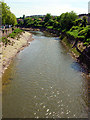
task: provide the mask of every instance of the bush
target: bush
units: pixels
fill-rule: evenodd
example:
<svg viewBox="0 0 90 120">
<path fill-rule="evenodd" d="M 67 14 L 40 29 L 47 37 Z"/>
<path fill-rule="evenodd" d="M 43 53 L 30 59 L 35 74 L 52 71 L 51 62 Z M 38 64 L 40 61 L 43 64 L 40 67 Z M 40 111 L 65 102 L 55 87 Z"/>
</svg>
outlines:
<svg viewBox="0 0 90 120">
<path fill-rule="evenodd" d="M 74 30 L 76 30 L 80 28 L 77 26 L 73 26 L 70 30 L 70 32 Z"/>
<path fill-rule="evenodd" d="M 88 27 L 83 27 L 83 28 L 79 33 L 79 35 L 85 35 L 89 32 L 90 34 L 90 28 Z"/>
<path fill-rule="evenodd" d="M 22 33 L 24 31 L 18 28 L 16 28 L 13 32 L 8 35 L 8 37 L 10 37 L 14 39 L 17 35 Z"/>
<path fill-rule="evenodd" d="M 47 29 L 52 29 L 54 27 L 52 26 L 47 26 Z"/>
<path fill-rule="evenodd" d="M 85 46 L 90 45 L 90 38 L 88 38 L 84 43 Z"/>
<path fill-rule="evenodd" d="M 76 39 L 78 35 L 78 31 L 76 30 L 71 31 L 73 32 L 68 31 L 67 34 L 69 37 L 74 37 L 72 38 Z"/>
<path fill-rule="evenodd" d="M 2 37 L 2 41 L 6 46 L 9 42 L 10 44 L 10 39 L 9 41 L 6 37 Z"/>
<path fill-rule="evenodd" d="M 82 27 L 74 26 L 66 33 L 69 38 L 74 39 L 72 38 L 76 39 L 79 38 L 77 39 L 84 43 L 86 44 L 90 44 L 88 39 L 90 38 L 90 27 L 89 26 L 85 27 Z"/>
<path fill-rule="evenodd" d="M 85 36 L 77 36 L 78 39 L 83 42 L 85 40 Z"/>
<path fill-rule="evenodd" d="M 9 34 L 9 38 L 10 37 L 14 39 L 16 35 L 16 34 L 12 32 L 12 33 Z"/>
</svg>

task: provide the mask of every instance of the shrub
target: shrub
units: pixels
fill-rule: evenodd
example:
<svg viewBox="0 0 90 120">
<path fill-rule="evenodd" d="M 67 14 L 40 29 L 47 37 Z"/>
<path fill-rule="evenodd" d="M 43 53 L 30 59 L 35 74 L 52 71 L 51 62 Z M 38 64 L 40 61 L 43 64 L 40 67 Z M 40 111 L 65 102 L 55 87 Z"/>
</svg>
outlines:
<svg viewBox="0 0 90 120">
<path fill-rule="evenodd" d="M 90 45 L 90 38 L 88 38 L 84 43 L 85 46 Z"/>
<path fill-rule="evenodd" d="M 47 29 L 52 29 L 54 27 L 52 26 L 47 26 Z"/>
<path fill-rule="evenodd" d="M 2 41 L 6 46 L 9 42 L 10 44 L 10 39 L 9 41 L 6 37 L 2 37 Z"/>
<path fill-rule="evenodd" d="M 18 28 L 16 28 L 13 32 L 8 35 L 8 37 L 10 37 L 14 39 L 17 35 L 22 33 L 24 31 Z"/>
<path fill-rule="evenodd" d="M 80 41 L 84 41 L 85 40 L 85 36 L 77 36 L 77 37 Z"/>
<path fill-rule="evenodd" d="M 79 35 L 85 35 L 86 36 L 89 31 L 90 34 L 90 28 L 88 27 L 84 27 L 79 33 Z"/>
<path fill-rule="evenodd" d="M 71 31 L 73 32 L 68 31 L 67 34 L 69 37 L 74 37 L 72 38 L 76 39 L 78 35 L 78 31 L 76 30 Z"/>
<path fill-rule="evenodd" d="M 76 30 L 80 27 L 76 26 L 73 26 L 70 30 L 71 31 Z"/>
<path fill-rule="evenodd" d="M 9 38 L 10 37 L 14 39 L 16 35 L 16 34 L 12 32 L 12 33 L 9 34 Z"/>
<path fill-rule="evenodd" d="M 90 38 L 90 27 L 89 26 L 85 27 L 83 27 L 73 26 L 67 33 L 66 31 L 67 36 L 71 39 L 74 39 L 72 38 L 76 39 L 79 38 L 77 39 L 84 43 L 87 44 L 89 43 L 90 44 L 88 39 Z"/>
</svg>

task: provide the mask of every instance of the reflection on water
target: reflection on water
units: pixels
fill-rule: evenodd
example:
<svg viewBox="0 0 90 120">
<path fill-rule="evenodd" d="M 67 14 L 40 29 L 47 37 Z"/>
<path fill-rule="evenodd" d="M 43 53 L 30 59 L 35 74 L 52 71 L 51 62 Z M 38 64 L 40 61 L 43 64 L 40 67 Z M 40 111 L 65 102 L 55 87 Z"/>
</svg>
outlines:
<svg viewBox="0 0 90 120">
<path fill-rule="evenodd" d="M 6 117 L 13 118 L 86 118 L 87 116 L 87 83 L 85 79 L 81 75 L 82 70 L 80 72 L 81 67 L 72 59 L 65 49 L 60 43 L 61 42 L 57 39 L 59 38 L 52 37 L 48 37 L 43 33 L 39 31 L 37 32 L 33 33 L 33 37 L 35 40 L 31 42 L 30 46 L 29 46 L 19 53 L 15 59 L 12 62 L 7 70 L 3 76 L 3 117 L 8 118 Z M 78 70 L 78 72 L 75 71 Z"/>
</svg>

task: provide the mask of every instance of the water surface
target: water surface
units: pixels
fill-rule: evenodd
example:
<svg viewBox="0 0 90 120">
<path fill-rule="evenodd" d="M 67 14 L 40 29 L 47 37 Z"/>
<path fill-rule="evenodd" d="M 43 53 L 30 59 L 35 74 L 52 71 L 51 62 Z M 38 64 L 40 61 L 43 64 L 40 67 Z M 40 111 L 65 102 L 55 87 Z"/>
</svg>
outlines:
<svg viewBox="0 0 90 120">
<path fill-rule="evenodd" d="M 86 79 L 81 76 L 81 74 L 83 70 L 80 65 L 73 60 L 69 54 L 65 49 L 58 38 L 57 37 L 53 37 L 48 34 L 44 34 L 44 33 L 37 31 L 39 32 L 33 32 L 33 36 L 34 40 L 30 43 L 30 45 L 20 52 L 12 62 L 9 67 L 6 71 L 3 76 L 3 117 L 6 118 L 87 118 L 87 83 Z"/>
</svg>

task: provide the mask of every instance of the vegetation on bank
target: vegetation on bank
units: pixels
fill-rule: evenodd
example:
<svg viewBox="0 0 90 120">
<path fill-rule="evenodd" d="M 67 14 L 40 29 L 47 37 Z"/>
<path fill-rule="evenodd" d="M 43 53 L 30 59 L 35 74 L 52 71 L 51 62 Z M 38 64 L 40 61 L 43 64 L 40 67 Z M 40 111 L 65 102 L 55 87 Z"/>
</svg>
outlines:
<svg viewBox="0 0 90 120">
<path fill-rule="evenodd" d="M 67 45 L 69 45 L 73 52 L 79 54 L 83 55 L 86 59 L 86 61 L 88 60 L 90 64 L 90 55 L 87 56 L 87 53 L 90 52 L 90 26 L 88 25 L 87 24 L 87 17 L 84 16 L 82 19 L 77 17 L 79 16 L 74 12 L 73 11 L 69 12 L 63 13 L 59 16 L 52 16 L 51 14 L 47 14 L 44 16 L 37 17 L 37 16 L 27 17 L 26 18 L 24 14 L 23 17 L 19 19 L 18 24 L 17 23 L 15 15 L 11 12 L 9 7 L 8 7 L 6 3 L 2 2 L 0 2 L 0 7 L 1 5 L 2 7 L 2 24 L 5 25 L 11 25 L 13 26 L 17 24 L 17 27 L 35 28 L 38 28 L 46 30 L 55 34 L 60 37 L 61 40 L 65 40 L 64 43 L 65 41 Z M 12 32 L 12 33 L 8 35 L 8 37 L 15 38 L 17 35 L 19 38 L 18 34 L 19 34 L 23 31 L 21 30 L 17 28 L 17 29 Z M 5 45 L 9 43 L 8 38 L 4 38 L 6 37 L 2 38 L 2 41 Z M 68 41 L 66 41 L 67 38 Z M 82 52 L 84 51 L 85 53 Z M 1 7 L 0 8 L 1 10 Z M 64 38 L 66 39 L 63 39 Z"/>
<path fill-rule="evenodd" d="M 14 39 L 16 36 L 17 38 L 18 39 L 20 35 L 23 31 L 21 29 L 17 28 L 15 30 L 14 26 L 17 24 L 17 20 L 15 15 L 10 11 L 10 7 L 5 3 L 0 1 L 0 10 L 2 11 L 2 15 L 1 13 L 0 18 L 2 17 L 2 26 L 7 25 L 12 25 L 13 27 L 12 28 L 13 32 L 11 33 L 6 37 L 4 37 L 0 38 L 0 42 L 2 42 L 6 47 L 6 45 L 11 43 L 9 39 L 7 38 L 10 37 Z M 4 34 L 5 29 L 3 29 L 2 31 Z"/>
<path fill-rule="evenodd" d="M 39 28 L 43 28 L 52 32 L 52 33 L 56 33 L 59 37 L 60 35 L 61 40 L 64 36 L 67 36 L 70 40 L 71 38 L 71 42 L 74 41 L 72 42 L 77 41 L 77 42 L 79 41 L 83 42 L 85 46 L 86 46 L 90 45 L 90 35 L 89 37 L 90 31 L 90 26 L 87 26 L 87 17 L 84 16 L 83 19 L 78 18 L 78 15 L 72 11 L 70 12 L 63 13 L 59 16 L 52 16 L 51 14 L 47 14 L 46 16 L 38 18 L 39 17 L 26 17 L 25 19 L 25 14 L 23 17 L 21 21 L 19 21 L 17 26 L 22 27 L 26 27 Z"/>
<path fill-rule="evenodd" d="M 68 41 L 67 37 L 64 37 L 62 40 L 62 42 L 67 48 L 72 54 L 73 52 L 74 57 L 76 57 L 80 55 L 80 53 L 76 50 L 75 46 L 74 48 L 72 48 L 72 44 Z"/>
<path fill-rule="evenodd" d="M 90 26 L 84 26 L 86 27 L 82 26 L 82 22 L 81 24 L 78 25 L 80 26 L 73 26 L 70 30 L 66 32 L 67 36 L 72 39 L 73 37 L 74 40 L 78 39 L 80 41 L 84 43 L 84 45 L 88 46 L 89 44 L 90 46 Z"/>
<path fill-rule="evenodd" d="M 17 35 L 19 35 L 24 31 L 18 28 L 16 28 L 13 32 L 8 35 L 8 37 L 10 37 L 14 39 Z"/>
<path fill-rule="evenodd" d="M 8 44 L 12 43 L 11 42 L 8 38 L 9 37 L 15 39 L 16 36 L 17 38 L 18 39 L 21 34 L 21 33 L 24 31 L 18 28 L 15 28 L 17 29 L 13 29 L 15 30 L 6 37 L 2 37 L 2 41 L 5 46 Z"/>
<path fill-rule="evenodd" d="M 10 44 L 10 40 L 6 37 L 2 37 L 2 41 L 5 46 L 8 44 Z"/>
<path fill-rule="evenodd" d="M 85 60 L 90 62 L 90 55 L 87 56 L 87 54 L 90 49 L 89 50 L 90 46 L 90 26 L 88 25 L 87 24 L 87 18 L 85 15 L 82 19 L 78 17 L 78 15 L 74 12 L 73 11 L 69 12 L 63 13 L 59 16 L 53 16 L 50 14 L 46 14 L 45 16 L 38 18 L 40 17 L 26 17 L 25 19 L 25 15 L 21 20 L 20 22 L 19 20 L 17 26 L 21 27 L 32 28 L 38 28 L 43 29 L 55 34 L 60 37 L 61 40 L 66 43 L 66 47 L 67 45 L 71 50 L 74 53 L 78 56 L 83 55 L 87 59 Z M 83 52 L 84 51 L 85 51 L 86 48 L 86 51 L 84 55 Z"/>
<path fill-rule="evenodd" d="M 68 30 L 74 25 L 73 21 L 77 19 L 78 17 L 72 10 L 71 12 L 67 13 L 69 12 L 63 13 L 59 16 L 52 16 L 51 14 L 47 14 L 47 15 L 41 18 L 35 17 L 37 18 L 33 17 L 35 18 L 30 17 L 26 17 L 26 19 L 24 16 L 24 19 L 18 22 L 18 26 L 23 27 L 30 27 L 39 28 L 37 27 L 42 28 L 47 28 L 55 30 L 58 30 L 60 32 L 63 30 Z"/>
</svg>

